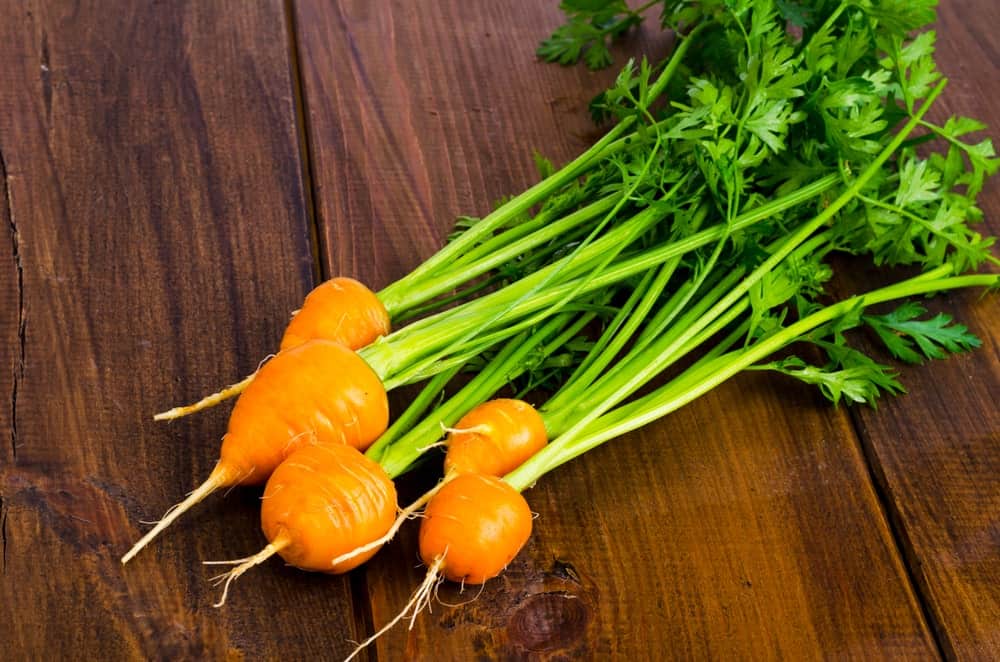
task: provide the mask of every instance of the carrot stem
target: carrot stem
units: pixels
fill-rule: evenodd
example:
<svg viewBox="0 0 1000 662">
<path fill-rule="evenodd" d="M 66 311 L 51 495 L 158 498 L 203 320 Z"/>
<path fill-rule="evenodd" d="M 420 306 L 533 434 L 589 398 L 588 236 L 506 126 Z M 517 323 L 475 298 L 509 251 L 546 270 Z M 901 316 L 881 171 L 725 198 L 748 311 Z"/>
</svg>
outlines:
<svg viewBox="0 0 1000 662">
<path fill-rule="evenodd" d="M 643 426 L 682 407 L 738 373 L 799 339 L 811 331 L 855 309 L 908 297 L 968 287 L 996 287 L 1000 280 L 1000 276 L 992 274 L 947 277 L 952 268 L 946 264 L 932 271 L 904 281 L 843 300 L 807 316 L 748 348 L 734 351 L 697 364 L 654 392 L 635 401 L 604 414 L 576 440 L 556 440 L 504 478 L 516 489 L 522 491 L 536 482 L 541 476 L 600 444 Z"/>
</svg>

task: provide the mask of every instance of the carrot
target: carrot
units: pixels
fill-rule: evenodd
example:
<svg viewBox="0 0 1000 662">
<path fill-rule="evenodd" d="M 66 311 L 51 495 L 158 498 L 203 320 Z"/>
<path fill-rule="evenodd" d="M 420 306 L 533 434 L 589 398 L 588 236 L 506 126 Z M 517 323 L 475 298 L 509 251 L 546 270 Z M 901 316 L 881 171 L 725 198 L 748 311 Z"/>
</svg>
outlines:
<svg viewBox="0 0 1000 662">
<path fill-rule="evenodd" d="M 326 281 L 312 290 L 306 297 L 303 306 L 292 318 L 286 329 L 280 345 L 282 351 L 299 345 L 311 339 L 329 339 L 352 349 L 364 347 L 390 332 L 391 325 L 388 311 L 375 293 L 358 281 L 345 277 L 337 277 Z"/>
<path fill-rule="evenodd" d="M 357 354 L 335 342 L 327 340 L 313 340 L 281 353 L 264 365 L 237 402 L 230 419 L 218 462 L 206 481 L 174 508 L 121 559 L 124 564 L 183 513 L 221 487 L 262 483 L 282 461 L 297 449 L 310 444 L 345 445 L 364 451 L 387 428 L 389 415 L 387 395 L 379 378 Z"/>
<path fill-rule="evenodd" d="M 450 430 L 446 440 L 448 450 L 445 459 L 445 473 L 477 473 L 493 476 L 501 476 L 513 470 L 543 447 L 548 439 L 544 421 L 535 408 L 522 400 L 501 398 L 490 400 L 472 409 Z"/>
<path fill-rule="evenodd" d="M 262 498 L 261 524 L 269 543 L 259 554 L 232 562 L 238 566 L 217 578 L 226 585 L 217 607 L 224 603 L 231 583 L 248 569 L 278 553 L 287 563 L 303 570 L 336 573 L 347 572 L 371 557 L 377 550 L 357 556 L 339 565 L 331 566 L 330 559 L 370 539 L 380 537 L 391 525 L 396 515 L 396 491 L 392 481 L 381 467 L 352 446 L 342 445 L 308 445 L 292 453 L 273 473 Z"/>
<path fill-rule="evenodd" d="M 524 496 L 500 478 L 473 473 L 456 476 L 432 498 L 425 509 L 420 529 L 419 543 L 421 559 L 430 567 L 437 566 L 437 572 L 449 580 L 471 584 L 480 584 L 499 574 L 517 554 L 530 537 L 532 526 L 532 515 Z"/>
<path fill-rule="evenodd" d="M 465 472 L 454 477 L 430 500 L 424 513 L 419 536 L 420 557 L 428 568 L 426 577 L 401 612 L 373 635 L 357 646 L 345 662 L 349 660 L 404 618 L 414 619 L 429 604 L 434 588 L 441 578 L 465 584 L 481 584 L 501 573 L 525 545 L 531 534 L 533 516 L 523 495 L 500 478 Z"/>
</svg>

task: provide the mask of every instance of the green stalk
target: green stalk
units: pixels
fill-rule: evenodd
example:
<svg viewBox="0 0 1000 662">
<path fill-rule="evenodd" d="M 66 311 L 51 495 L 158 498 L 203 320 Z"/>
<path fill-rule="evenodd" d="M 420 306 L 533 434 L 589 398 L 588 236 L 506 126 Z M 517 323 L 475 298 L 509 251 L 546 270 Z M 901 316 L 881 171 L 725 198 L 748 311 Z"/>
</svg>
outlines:
<svg viewBox="0 0 1000 662">
<path fill-rule="evenodd" d="M 995 287 L 1000 281 L 1000 276 L 991 274 L 947 277 L 952 270 L 949 264 L 920 276 L 841 301 L 809 315 L 771 336 L 747 348 L 728 353 L 706 363 L 699 364 L 651 394 L 606 414 L 589 426 L 584 436 L 565 442 L 561 439 L 553 442 L 504 479 L 517 489 L 523 490 L 532 485 L 544 474 L 600 444 L 643 426 L 674 411 L 704 394 L 738 373 L 806 335 L 811 331 L 858 308 L 914 296 L 970 287 Z"/>
<path fill-rule="evenodd" d="M 546 418 L 550 438 L 555 436 L 563 410 L 572 410 L 586 391 L 590 389 L 593 383 L 632 337 L 638 327 L 647 317 L 651 308 L 665 289 L 665 280 L 662 285 L 658 282 L 644 293 L 639 310 L 630 315 L 621 332 L 615 331 L 614 336 L 607 338 L 607 342 L 597 345 L 578 370 L 545 404 L 543 414 Z M 660 279 L 670 279 L 679 262 L 679 258 L 674 258 L 664 263 L 659 274 Z M 683 298 L 686 284 L 681 286 L 664 307 L 672 307 L 674 301 Z M 652 271 L 646 273 L 652 275 Z"/>
<path fill-rule="evenodd" d="M 575 399 L 578 392 L 589 387 L 592 382 L 598 377 L 632 337 L 638 327 L 646 317 L 654 304 L 662 294 L 679 261 L 675 259 L 664 264 L 655 275 L 653 271 L 647 272 L 642 281 L 614 321 L 602 335 L 584 360 L 559 390 L 557 394 L 546 403 L 546 409 L 558 409 L 561 402 Z"/>
<path fill-rule="evenodd" d="M 661 373 L 682 358 L 698 344 L 694 342 L 700 335 L 685 342 L 677 341 L 703 314 L 737 283 L 742 275 L 740 269 L 730 273 L 699 298 L 698 302 L 680 318 L 676 324 L 668 329 L 654 320 L 651 325 L 661 330 L 645 344 L 639 344 L 611 370 L 603 376 L 585 393 L 580 394 L 561 415 L 567 420 L 577 411 L 588 411 L 603 404 L 608 408 L 613 407 L 646 383 L 648 379 L 627 390 L 620 389 L 622 381 L 646 366 L 655 364 L 658 369 L 650 373 L 650 378 Z M 664 308 L 670 318 L 674 318 L 678 312 L 690 299 L 690 294 L 681 295 L 681 290 Z M 719 319 L 731 319 L 732 310 L 744 310 L 747 303 L 745 298 L 731 308 L 728 315 L 722 315 Z M 696 289 L 693 282 L 688 290 Z M 709 329 L 717 328 L 710 324 Z"/>
<path fill-rule="evenodd" d="M 572 315 L 564 313 L 554 318 L 533 333 L 525 334 L 507 345 L 487 366 L 456 394 L 426 417 L 406 434 L 392 442 L 368 450 L 369 457 L 379 462 L 391 478 L 401 475 L 417 460 L 427 447 L 433 444 L 442 436 L 443 427 L 451 427 L 467 412 L 490 397 L 512 379 L 524 372 L 527 358 L 543 342 L 567 324 Z M 543 347 L 541 351 L 548 356 L 578 334 L 583 327 L 593 319 L 594 314 L 587 313 L 578 316 L 576 320 Z"/>
<path fill-rule="evenodd" d="M 783 241 L 775 252 L 697 321 L 689 327 L 657 358 L 643 365 L 636 365 L 636 370 L 626 374 L 616 389 L 598 406 L 594 407 L 561 435 L 571 439 L 584 433 L 589 425 L 612 406 L 647 382 L 662 370 L 661 362 L 672 358 L 675 352 L 731 307 L 768 273 L 777 267 L 786 257 L 826 223 L 861 191 L 868 181 L 878 173 L 883 165 L 918 124 L 943 89 L 946 81 L 942 80 L 928 96 L 921 108 L 892 139 L 849 187 L 828 206 L 810 221 L 802 225 Z"/>
<path fill-rule="evenodd" d="M 561 261 L 542 269 L 503 289 L 457 307 L 418 321 L 358 352 L 384 380 L 395 372 L 401 371 L 418 354 L 422 356 L 450 343 L 481 323 L 491 310 L 508 308 L 550 275 L 560 265 Z M 730 227 L 722 224 L 700 231 L 681 240 L 672 241 L 608 268 L 605 272 L 592 279 L 583 293 L 596 290 L 660 265 L 668 259 L 690 252 L 719 239 L 729 232 L 737 232 L 822 194 L 840 182 L 839 177 L 832 173 L 795 191 L 747 212 L 736 218 Z M 551 305 L 578 285 L 572 283 L 547 288 L 509 310 L 505 319 L 516 319 Z M 612 230 L 600 240 L 590 246 L 590 256 L 599 255 L 606 246 L 614 246 L 627 234 L 630 223 L 650 223 L 653 210 L 647 209 Z"/>
<path fill-rule="evenodd" d="M 660 96 L 676 71 L 693 42 L 695 37 L 701 34 L 711 23 L 702 22 L 685 35 L 676 34 L 675 38 L 680 40 L 670 60 L 653 85 L 649 88 L 647 96 L 644 100 L 644 104 L 648 106 Z"/>
<path fill-rule="evenodd" d="M 464 364 L 495 345 L 520 333 L 532 329 L 558 313 L 569 312 L 582 312 L 599 313 L 604 307 L 591 304 L 582 304 L 572 303 L 559 308 L 550 309 L 534 317 L 520 320 L 490 333 L 476 337 L 471 348 L 463 345 L 461 354 L 455 355 L 450 353 L 451 349 L 412 366 L 383 382 L 386 390 L 391 390 L 399 386 L 428 379 L 447 367 Z"/>
<path fill-rule="evenodd" d="M 626 132 L 632 123 L 631 118 L 627 118 L 614 127 L 596 143 L 560 170 L 522 192 L 494 211 L 449 243 L 407 275 L 380 291 L 377 295 L 391 315 L 407 306 L 408 292 L 418 286 L 422 279 L 443 265 L 447 266 L 467 249 L 534 206 L 576 178 L 596 161 L 604 156 L 604 150 Z"/>
<path fill-rule="evenodd" d="M 539 229 L 519 239 L 512 239 L 504 233 L 487 242 L 493 248 L 469 263 L 461 260 L 456 263 L 455 267 L 440 275 L 431 276 L 421 281 L 406 292 L 405 304 L 401 304 L 396 315 L 402 315 L 412 307 L 427 301 L 491 270 L 551 240 L 559 237 L 578 225 L 586 222 L 608 211 L 616 201 L 617 195 L 609 195 L 551 223 L 548 215 L 544 212 L 538 216 L 543 221 Z"/>
<path fill-rule="evenodd" d="M 451 304 L 465 300 L 482 291 L 502 281 L 504 276 L 497 274 L 458 291 L 447 297 L 436 299 L 426 304 L 407 309 L 393 318 L 393 323 L 398 325 L 410 320 L 432 312 L 445 309 Z"/>
</svg>

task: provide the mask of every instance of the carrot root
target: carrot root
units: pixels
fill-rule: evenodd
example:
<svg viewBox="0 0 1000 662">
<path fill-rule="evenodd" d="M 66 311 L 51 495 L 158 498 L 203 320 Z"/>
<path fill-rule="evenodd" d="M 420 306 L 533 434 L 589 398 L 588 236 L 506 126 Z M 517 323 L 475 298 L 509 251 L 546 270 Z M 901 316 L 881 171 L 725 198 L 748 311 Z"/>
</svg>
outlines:
<svg viewBox="0 0 1000 662">
<path fill-rule="evenodd" d="M 219 463 L 207 479 L 181 502 L 171 507 L 149 532 L 142 536 L 126 554 L 122 556 L 121 563 L 125 564 L 130 560 L 161 532 L 169 526 L 181 515 L 192 507 L 200 502 L 216 490 L 229 482 L 230 472 L 227 466 Z"/>
<path fill-rule="evenodd" d="M 441 426 L 443 431 L 450 434 L 487 434 L 492 430 L 489 426 L 484 424 L 480 424 L 465 428 Z"/>
<path fill-rule="evenodd" d="M 190 405 L 180 406 L 154 415 L 153 420 L 158 421 L 172 420 L 198 412 L 216 405 L 243 392 L 253 380 L 257 373 L 255 372 L 242 380 L 204 398 Z"/>
<path fill-rule="evenodd" d="M 231 583 L 237 579 L 249 569 L 266 561 L 290 543 L 290 539 L 280 535 L 273 542 L 268 544 L 258 553 L 245 558 L 227 561 L 204 561 L 203 565 L 238 564 L 233 569 L 211 578 L 214 586 L 224 585 L 222 594 L 218 602 L 214 603 L 212 607 L 219 608 L 225 605 Z"/>
<path fill-rule="evenodd" d="M 404 522 L 414 517 L 417 512 L 424 507 L 437 492 L 454 477 L 454 474 L 447 474 L 439 483 L 404 509 L 400 510 L 398 515 L 393 524 L 383 536 L 332 559 L 331 566 L 337 566 L 360 555 L 379 548 L 390 541 L 402 526 Z"/>
<path fill-rule="evenodd" d="M 408 617 L 410 621 L 409 630 L 413 628 L 416 618 L 424 609 L 428 607 L 435 588 L 442 579 L 440 570 L 444 562 L 444 554 L 436 559 L 428 569 L 427 575 L 404 608 L 390 621 L 370 637 L 359 644 L 343 662 L 349 662 L 368 646 L 388 631 L 398 623 Z"/>
</svg>

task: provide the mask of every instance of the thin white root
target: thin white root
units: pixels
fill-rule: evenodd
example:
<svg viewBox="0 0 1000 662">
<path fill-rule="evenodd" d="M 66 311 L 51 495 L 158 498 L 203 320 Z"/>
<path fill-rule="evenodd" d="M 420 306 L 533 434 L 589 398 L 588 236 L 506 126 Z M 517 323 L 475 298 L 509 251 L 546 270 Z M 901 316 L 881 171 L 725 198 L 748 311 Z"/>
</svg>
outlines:
<svg viewBox="0 0 1000 662">
<path fill-rule="evenodd" d="M 486 581 L 479 585 L 479 589 L 476 593 L 476 595 L 469 599 L 461 602 L 454 603 L 450 603 L 443 600 L 438 596 L 437 591 L 435 591 L 435 599 L 441 604 L 447 607 L 454 608 L 458 608 L 477 601 L 481 596 L 486 586 Z M 463 593 L 465 590 L 465 584 L 463 579 L 459 593 Z"/>
<path fill-rule="evenodd" d="M 162 531 L 175 521 L 178 517 L 205 498 L 225 483 L 227 477 L 226 472 L 217 466 L 213 473 L 202 484 L 188 495 L 183 501 L 167 510 L 162 519 L 133 546 L 121 559 L 121 563 L 125 564 L 131 559 Z"/>
<path fill-rule="evenodd" d="M 216 608 L 220 608 L 225 604 L 231 583 L 251 568 L 262 563 L 274 555 L 287 544 L 287 540 L 281 539 L 269 544 L 257 554 L 241 559 L 229 561 L 204 561 L 204 565 L 231 564 L 239 564 L 229 571 L 211 578 L 214 586 L 224 584 L 223 591 L 219 601 L 212 605 Z"/>
<path fill-rule="evenodd" d="M 465 433 L 476 433 L 485 434 L 490 433 L 491 429 L 487 424 L 482 424 L 466 428 L 454 428 L 448 427 L 441 423 L 442 430 L 446 433 L 456 434 Z"/>
<path fill-rule="evenodd" d="M 447 442 L 443 441 L 438 442 L 434 443 L 418 448 L 417 451 L 421 454 L 434 448 L 441 447 L 447 447 Z"/>
<path fill-rule="evenodd" d="M 154 415 L 154 421 L 173 420 L 214 406 L 243 392 L 252 381 L 257 373 L 255 372 L 236 384 L 231 385 L 190 405 L 175 407 L 167 411 Z"/>
<path fill-rule="evenodd" d="M 398 623 L 406 618 L 410 618 L 410 624 L 408 629 L 412 629 L 418 614 L 428 607 L 436 586 L 442 578 L 438 573 L 444 562 L 444 554 L 436 559 L 429 568 L 425 578 L 401 612 L 373 635 L 359 644 L 343 662 L 349 662 L 368 646 L 388 631 Z"/>
<path fill-rule="evenodd" d="M 423 508 L 438 491 L 453 478 L 454 474 L 449 473 L 434 487 L 405 508 L 400 510 L 398 515 L 393 524 L 383 536 L 337 557 L 331 561 L 331 566 L 337 566 L 358 556 L 378 548 L 392 540 L 405 521 L 413 518 L 419 510 Z"/>
<path fill-rule="evenodd" d="M 238 565 L 244 563 L 253 559 L 256 557 L 256 554 L 250 556 L 238 559 L 229 560 L 213 561 L 202 561 L 202 565 Z M 210 579 L 214 580 L 219 576 L 210 578 Z"/>
</svg>

